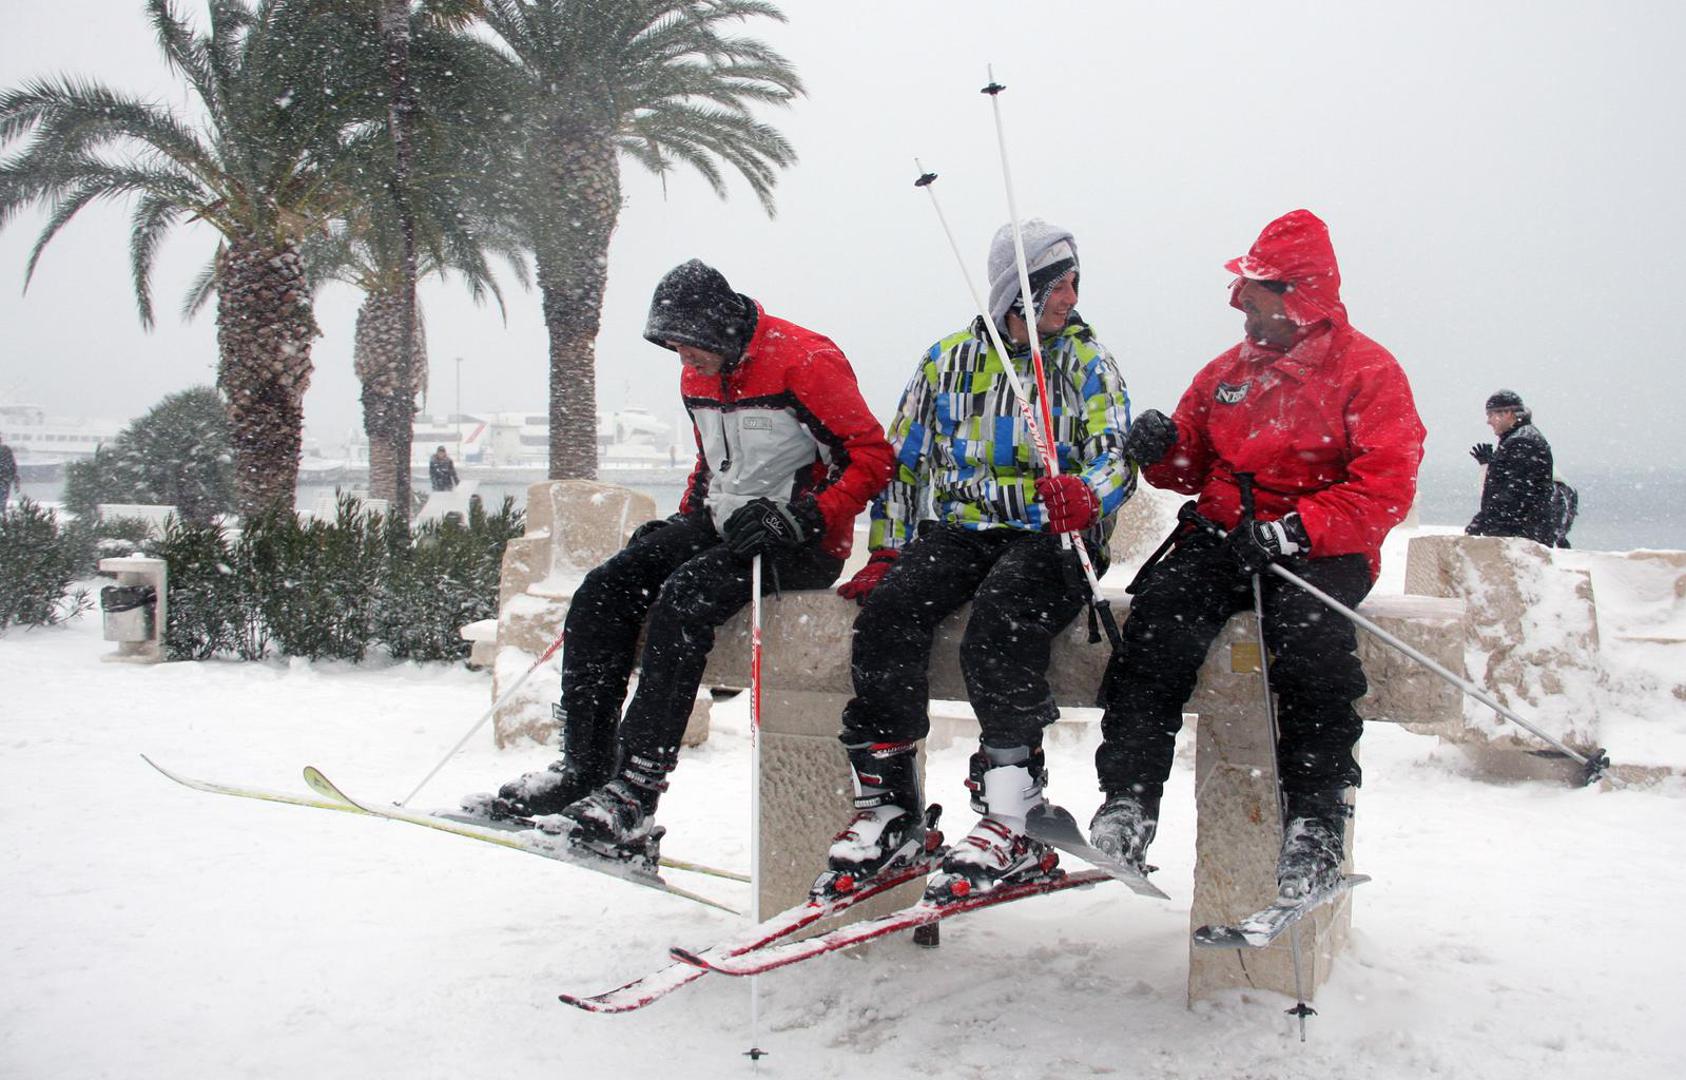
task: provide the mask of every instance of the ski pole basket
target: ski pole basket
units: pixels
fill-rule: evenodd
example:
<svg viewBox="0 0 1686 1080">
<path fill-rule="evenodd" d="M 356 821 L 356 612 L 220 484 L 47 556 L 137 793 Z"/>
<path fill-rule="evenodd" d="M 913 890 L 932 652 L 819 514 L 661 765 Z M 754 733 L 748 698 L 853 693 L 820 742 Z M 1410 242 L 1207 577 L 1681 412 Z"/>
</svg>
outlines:
<svg viewBox="0 0 1686 1080">
<path fill-rule="evenodd" d="M 149 585 L 114 585 L 102 588 L 100 595 L 105 640 L 121 642 L 145 642 L 153 639 L 156 622 L 156 589 Z"/>
</svg>

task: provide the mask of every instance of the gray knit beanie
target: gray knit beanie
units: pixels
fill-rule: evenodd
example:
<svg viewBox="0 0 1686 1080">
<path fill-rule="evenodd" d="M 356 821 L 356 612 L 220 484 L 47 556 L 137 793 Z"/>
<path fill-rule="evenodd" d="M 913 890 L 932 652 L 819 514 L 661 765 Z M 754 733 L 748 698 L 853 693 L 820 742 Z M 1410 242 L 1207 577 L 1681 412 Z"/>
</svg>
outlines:
<svg viewBox="0 0 1686 1080">
<path fill-rule="evenodd" d="M 1023 241 L 1033 297 L 1039 312 L 1053 287 L 1066 273 L 1080 270 L 1077 249 L 1072 232 L 1038 219 L 1031 219 L 1022 223 Z M 997 328 L 1005 332 L 1004 318 L 1019 297 L 1019 282 L 1014 249 L 1012 224 L 1008 223 L 998 230 L 991 243 L 988 260 L 990 316 Z"/>
</svg>

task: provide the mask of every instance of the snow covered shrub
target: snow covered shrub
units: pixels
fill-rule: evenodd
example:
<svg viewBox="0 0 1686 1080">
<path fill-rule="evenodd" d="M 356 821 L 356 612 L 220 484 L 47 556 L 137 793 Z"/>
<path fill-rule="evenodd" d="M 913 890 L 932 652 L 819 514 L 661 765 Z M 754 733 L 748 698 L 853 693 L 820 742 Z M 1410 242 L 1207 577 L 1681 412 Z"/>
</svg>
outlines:
<svg viewBox="0 0 1686 1080">
<path fill-rule="evenodd" d="M 215 388 L 201 386 L 169 395 L 122 431 L 111 446 L 100 448 L 93 458 L 67 467 L 65 506 L 85 519 L 91 518 L 98 503 L 126 503 L 176 506 L 179 515 L 190 521 L 208 522 L 217 514 L 234 509 L 233 467 L 224 406 Z"/>
<path fill-rule="evenodd" d="M 386 530 L 383 516 L 366 512 L 356 498 L 341 494 L 335 521 L 303 520 L 288 512 L 263 516 L 249 523 L 241 542 L 250 545 L 241 562 L 255 595 L 257 612 L 275 646 L 284 656 L 361 661 L 373 637 L 373 617 L 385 564 Z"/>
<path fill-rule="evenodd" d="M 471 500 L 467 523 L 453 516 L 439 523 L 429 522 L 417 531 L 412 544 L 405 535 L 389 546 L 390 563 L 377 614 L 376 635 L 394 658 L 420 660 L 452 660 L 466 658 L 471 646 L 457 634 L 462 625 L 496 616 L 502 555 L 509 540 L 522 534 L 525 515 L 514 509 L 513 500 L 506 497 L 498 511 L 488 515 L 479 499 Z"/>
<path fill-rule="evenodd" d="M 93 537 L 87 528 L 79 524 L 61 525 L 53 514 L 26 496 L 0 514 L 0 633 L 13 624 L 52 625 L 80 614 L 93 606 L 86 590 L 70 588 L 77 577 L 88 571 L 93 562 Z"/>
<path fill-rule="evenodd" d="M 240 653 L 248 623 L 245 589 L 235 567 L 237 560 L 221 527 L 171 518 L 161 539 L 148 545 L 149 553 L 168 562 L 167 623 L 165 633 L 166 656 L 173 660 L 203 660 L 225 652 Z"/>
</svg>

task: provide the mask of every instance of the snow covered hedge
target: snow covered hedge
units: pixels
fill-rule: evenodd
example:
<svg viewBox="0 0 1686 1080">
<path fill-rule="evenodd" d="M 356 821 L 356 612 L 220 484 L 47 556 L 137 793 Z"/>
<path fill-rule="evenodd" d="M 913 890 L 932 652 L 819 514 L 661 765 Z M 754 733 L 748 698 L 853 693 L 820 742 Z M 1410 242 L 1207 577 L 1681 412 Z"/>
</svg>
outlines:
<svg viewBox="0 0 1686 1080">
<path fill-rule="evenodd" d="M 488 514 L 476 499 L 466 522 L 453 517 L 411 532 L 400 523 L 364 511 L 355 498 L 341 496 L 335 521 L 303 520 L 289 513 L 252 521 L 236 539 L 217 526 L 172 521 L 161 540 L 147 547 L 169 563 L 169 600 L 165 647 L 171 659 L 206 659 L 221 655 L 255 660 L 271 654 L 361 661 L 373 647 L 399 659 L 446 660 L 465 658 L 470 646 L 457 635 L 460 625 L 496 616 L 499 574 L 504 545 L 523 531 L 523 516 L 507 498 L 497 512 Z"/>
<path fill-rule="evenodd" d="M 91 530 L 77 523 L 61 524 L 53 513 L 25 497 L 0 513 L 0 633 L 12 625 L 51 625 L 84 612 L 93 605 L 85 590 L 72 588 L 72 582 L 93 569 L 95 540 Z"/>
</svg>

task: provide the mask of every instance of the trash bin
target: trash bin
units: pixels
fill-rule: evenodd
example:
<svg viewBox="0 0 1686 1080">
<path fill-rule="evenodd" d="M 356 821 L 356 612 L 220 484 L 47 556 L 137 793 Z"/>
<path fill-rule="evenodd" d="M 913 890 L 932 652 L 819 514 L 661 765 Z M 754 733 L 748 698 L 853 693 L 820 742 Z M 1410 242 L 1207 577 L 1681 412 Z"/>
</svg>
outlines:
<svg viewBox="0 0 1686 1080">
<path fill-rule="evenodd" d="M 105 586 L 100 594 L 105 640 L 121 642 L 147 642 L 153 639 L 155 632 L 156 606 L 156 589 L 149 585 L 130 585 L 126 586 Z"/>
</svg>

